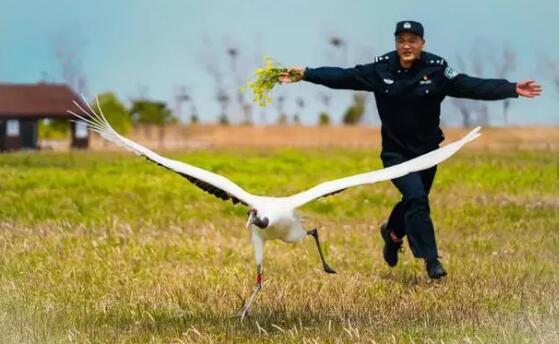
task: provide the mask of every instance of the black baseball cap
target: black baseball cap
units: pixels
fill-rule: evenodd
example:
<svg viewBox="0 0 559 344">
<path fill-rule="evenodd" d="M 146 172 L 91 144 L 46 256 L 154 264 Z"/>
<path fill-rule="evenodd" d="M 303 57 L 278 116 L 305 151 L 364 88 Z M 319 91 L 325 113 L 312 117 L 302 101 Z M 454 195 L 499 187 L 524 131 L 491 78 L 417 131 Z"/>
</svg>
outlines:
<svg viewBox="0 0 559 344">
<path fill-rule="evenodd" d="M 397 35 L 402 32 L 411 32 L 418 35 L 423 38 L 424 32 L 424 30 L 422 24 L 418 22 L 414 21 L 401 21 L 396 24 L 396 26 L 395 33 L 393 34 Z"/>
</svg>

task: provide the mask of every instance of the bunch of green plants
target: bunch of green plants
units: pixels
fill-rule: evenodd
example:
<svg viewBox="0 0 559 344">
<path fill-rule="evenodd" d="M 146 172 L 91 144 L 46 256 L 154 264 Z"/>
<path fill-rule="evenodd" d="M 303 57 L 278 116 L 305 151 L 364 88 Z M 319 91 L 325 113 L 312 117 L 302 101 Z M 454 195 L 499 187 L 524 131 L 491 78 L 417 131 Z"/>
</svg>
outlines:
<svg viewBox="0 0 559 344">
<path fill-rule="evenodd" d="M 279 78 L 281 74 L 287 72 L 287 68 L 280 67 L 274 60 L 269 57 L 265 57 L 265 66 L 256 70 L 252 81 L 248 81 L 247 85 L 254 94 L 253 101 L 263 107 L 271 104 L 272 100 L 270 94 L 275 85 L 279 83 Z M 289 75 L 293 80 L 299 77 L 299 72 L 290 70 Z M 243 91 L 247 88 L 243 86 Z"/>
</svg>

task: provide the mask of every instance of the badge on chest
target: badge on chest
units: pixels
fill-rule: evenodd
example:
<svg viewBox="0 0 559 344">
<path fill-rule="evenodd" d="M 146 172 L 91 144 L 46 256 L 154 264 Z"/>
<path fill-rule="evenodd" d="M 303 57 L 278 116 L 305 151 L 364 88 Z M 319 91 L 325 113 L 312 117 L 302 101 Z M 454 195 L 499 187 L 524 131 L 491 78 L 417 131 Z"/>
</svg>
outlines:
<svg viewBox="0 0 559 344">
<path fill-rule="evenodd" d="M 432 84 L 432 80 L 426 75 L 424 75 L 422 79 L 419 82 L 420 85 L 428 85 Z"/>
</svg>

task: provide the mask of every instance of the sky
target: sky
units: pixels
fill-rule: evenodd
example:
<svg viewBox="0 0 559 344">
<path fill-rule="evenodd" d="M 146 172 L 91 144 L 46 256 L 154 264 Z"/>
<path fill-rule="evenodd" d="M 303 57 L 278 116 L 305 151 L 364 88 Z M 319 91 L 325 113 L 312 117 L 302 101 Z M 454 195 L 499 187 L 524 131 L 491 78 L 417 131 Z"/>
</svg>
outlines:
<svg viewBox="0 0 559 344">
<path fill-rule="evenodd" d="M 375 56 L 394 49 L 394 24 L 400 20 L 418 20 L 425 26 L 426 50 L 444 57 L 454 69 L 476 76 L 495 77 L 495 65 L 499 63 L 504 46 L 516 52 L 516 67 L 506 78 L 512 81 L 536 79 L 544 86 L 544 94 L 536 99 L 520 99 L 512 101 L 508 122 L 513 125 L 559 125 L 559 90 L 551 79 L 552 70 L 545 63 L 548 58 L 559 62 L 559 27 L 557 23 L 559 4 L 555 1 L 451 1 L 295 0 L 163 0 L 158 2 L 143 0 L 99 0 L 95 1 L 59 0 L 0 0 L 0 82 L 10 83 L 63 82 L 61 63 L 56 53 L 57 49 L 75 54 L 75 65 L 87 82 L 86 95 L 90 98 L 99 93 L 113 91 L 126 103 L 142 95 L 153 99 L 167 102 L 171 110 L 177 110 L 175 99 L 179 88 L 185 86 L 202 121 L 215 121 L 220 110 L 215 100 L 216 83 L 206 68 L 209 64 L 223 75 L 222 86 L 233 98 L 241 81 L 250 78 L 252 71 L 263 63 L 263 57 L 268 56 L 285 66 L 351 66 L 372 61 Z M 339 121 L 352 98 L 352 91 L 333 90 L 303 82 L 273 89 L 273 96 L 285 95 L 285 113 L 297 113 L 296 97 L 303 97 L 306 105 L 300 114 L 303 124 L 315 124 L 320 111 L 328 110 L 335 122 Z M 458 112 L 450 99 L 445 99 L 441 120 L 448 125 L 460 124 Z M 253 112 L 255 122 L 274 122 L 277 116 L 277 101 L 268 108 Z M 501 102 L 490 102 L 490 125 L 503 125 Z M 368 98 L 367 123 L 379 123 L 373 99 Z M 328 44 L 328 37 L 341 37 L 348 44 L 345 52 Z M 235 46 L 239 52 L 236 64 L 232 65 L 226 50 Z M 239 108 L 232 103 L 228 110 L 233 121 L 240 119 Z M 320 93 L 331 96 L 331 103 L 327 108 L 320 100 Z M 184 104 L 180 114 L 184 119 L 191 113 L 190 104 Z M 482 68 L 475 73 L 472 67 L 477 62 L 482 62 Z"/>
</svg>

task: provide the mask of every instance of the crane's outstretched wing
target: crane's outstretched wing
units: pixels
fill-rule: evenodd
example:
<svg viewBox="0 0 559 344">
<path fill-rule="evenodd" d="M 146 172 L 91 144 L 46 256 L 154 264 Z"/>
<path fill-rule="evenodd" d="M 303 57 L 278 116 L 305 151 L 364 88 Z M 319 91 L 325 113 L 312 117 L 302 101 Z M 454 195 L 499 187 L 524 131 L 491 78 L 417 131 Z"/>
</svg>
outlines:
<svg viewBox="0 0 559 344">
<path fill-rule="evenodd" d="M 315 199 L 326 196 L 338 193 L 348 188 L 365 184 L 370 184 L 382 181 L 394 179 L 405 175 L 409 173 L 426 169 L 436 165 L 447 159 L 455 153 L 467 143 L 472 141 L 481 135 L 479 132 L 481 128 L 477 127 L 461 139 L 425 154 L 400 164 L 379 170 L 355 175 L 322 183 L 310 189 L 287 198 L 290 205 L 294 208 L 301 206 Z"/>
<path fill-rule="evenodd" d="M 223 200 L 231 200 L 234 204 L 241 203 L 248 206 L 253 204 L 254 196 L 244 190 L 228 179 L 220 175 L 211 172 L 179 161 L 166 158 L 161 156 L 147 148 L 120 135 L 110 126 L 103 113 L 98 101 L 97 100 L 98 114 L 89 106 L 90 113 L 81 107 L 78 103 L 74 101 L 83 113 L 80 115 L 68 110 L 67 111 L 81 120 L 86 122 L 90 130 L 98 133 L 105 139 L 134 152 L 159 165 L 175 172 L 184 177 L 201 189 Z M 84 103 L 88 103 L 84 98 Z"/>
</svg>

